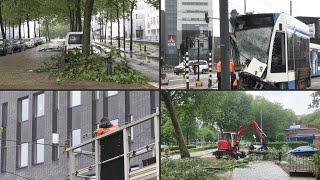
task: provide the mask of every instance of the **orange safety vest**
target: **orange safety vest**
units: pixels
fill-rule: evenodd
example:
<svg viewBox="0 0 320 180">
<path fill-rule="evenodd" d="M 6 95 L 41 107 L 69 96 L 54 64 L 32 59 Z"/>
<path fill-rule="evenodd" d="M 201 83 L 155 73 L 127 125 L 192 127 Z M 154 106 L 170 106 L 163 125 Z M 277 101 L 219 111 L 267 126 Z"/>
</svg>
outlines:
<svg viewBox="0 0 320 180">
<path fill-rule="evenodd" d="M 232 60 L 230 60 L 230 73 L 234 73 L 235 72 L 235 68 L 234 61 Z"/>
<path fill-rule="evenodd" d="M 221 71 L 221 62 L 220 60 L 217 64 L 217 72 L 220 73 Z"/>
<path fill-rule="evenodd" d="M 107 133 L 117 129 L 119 127 L 115 125 L 111 126 L 113 127 L 105 128 L 99 128 L 97 131 L 97 136 L 99 136 L 105 133 Z"/>
</svg>

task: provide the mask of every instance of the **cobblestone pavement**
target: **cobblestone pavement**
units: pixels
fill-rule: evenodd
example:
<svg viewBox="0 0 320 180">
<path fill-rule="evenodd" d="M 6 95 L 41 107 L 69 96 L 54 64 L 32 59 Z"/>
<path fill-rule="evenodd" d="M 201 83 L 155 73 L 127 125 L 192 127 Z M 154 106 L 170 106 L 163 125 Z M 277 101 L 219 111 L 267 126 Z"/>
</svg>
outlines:
<svg viewBox="0 0 320 180">
<path fill-rule="evenodd" d="M 249 167 L 245 168 L 238 168 L 234 169 L 231 179 L 232 180 L 312 180 L 316 178 L 295 178 L 291 177 L 277 165 L 273 162 L 269 161 L 264 161 L 262 162 L 255 162 L 249 165 Z"/>
</svg>

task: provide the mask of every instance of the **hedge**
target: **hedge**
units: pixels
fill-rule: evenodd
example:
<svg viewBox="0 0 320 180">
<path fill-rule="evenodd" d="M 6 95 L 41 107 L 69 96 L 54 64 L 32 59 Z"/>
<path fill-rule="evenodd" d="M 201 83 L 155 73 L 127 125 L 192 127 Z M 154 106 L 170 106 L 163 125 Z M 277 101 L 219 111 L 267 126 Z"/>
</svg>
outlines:
<svg viewBox="0 0 320 180">
<path fill-rule="evenodd" d="M 268 142 L 268 147 L 269 147 L 277 149 L 282 149 L 280 148 L 284 145 L 288 145 L 291 149 L 294 149 L 301 146 L 307 146 L 311 143 L 308 142 L 300 141 L 290 141 L 286 142 Z M 260 145 L 260 143 L 256 142 L 257 143 L 253 143 L 256 145 Z"/>
</svg>

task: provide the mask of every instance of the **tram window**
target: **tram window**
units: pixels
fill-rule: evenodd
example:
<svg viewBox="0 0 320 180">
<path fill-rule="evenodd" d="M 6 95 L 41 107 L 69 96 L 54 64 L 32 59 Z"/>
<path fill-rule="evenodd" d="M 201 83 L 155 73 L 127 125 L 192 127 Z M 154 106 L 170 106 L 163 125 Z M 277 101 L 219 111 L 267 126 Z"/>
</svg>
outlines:
<svg viewBox="0 0 320 180">
<path fill-rule="evenodd" d="M 294 37 L 294 48 L 295 64 L 295 68 L 302 68 L 309 67 L 309 40 L 307 39 L 305 39 L 296 35 Z"/>
<path fill-rule="evenodd" d="M 288 50 L 287 48 L 288 54 L 288 70 L 294 70 L 294 50 L 293 46 L 294 48 L 294 43 L 293 34 L 288 34 L 288 44 L 287 46 Z"/>
<path fill-rule="evenodd" d="M 271 67 L 271 73 L 279 73 L 286 72 L 286 66 L 285 49 L 285 34 L 281 32 L 277 32 L 275 38 L 273 48 L 272 58 Z"/>
</svg>

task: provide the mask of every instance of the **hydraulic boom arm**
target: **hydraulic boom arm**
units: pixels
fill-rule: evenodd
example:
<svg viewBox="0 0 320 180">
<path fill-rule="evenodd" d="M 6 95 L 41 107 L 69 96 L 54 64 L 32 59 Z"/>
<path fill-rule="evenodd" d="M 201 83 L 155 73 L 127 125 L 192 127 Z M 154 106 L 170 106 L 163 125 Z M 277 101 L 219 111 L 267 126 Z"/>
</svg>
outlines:
<svg viewBox="0 0 320 180">
<path fill-rule="evenodd" d="M 263 143 L 266 139 L 265 139 L 267 136 L 265 134 L 260 128 L 256 122 L 257 121 L 252 120 L 249 125 L 242 127 L 239 129 L 236 135 L 235 142 L 237 142 L 238 143 L 240 139 L 241 134 L 245 131 L 251 128 L 255 129 L 255 130 L 258 134 L 260 138 L 260 140 L 261 138 Z"/>
</svg>

